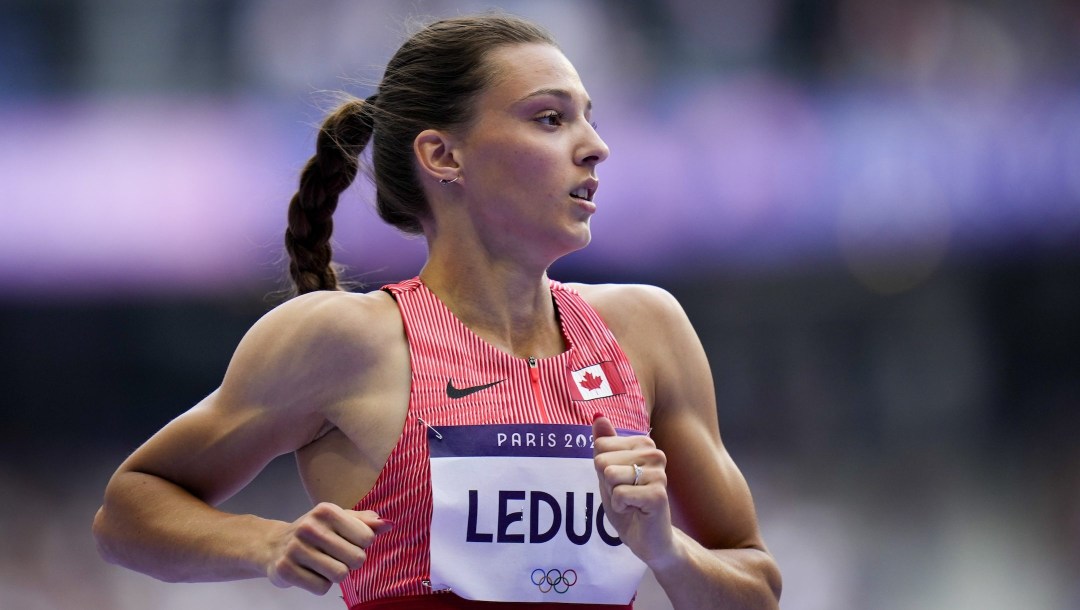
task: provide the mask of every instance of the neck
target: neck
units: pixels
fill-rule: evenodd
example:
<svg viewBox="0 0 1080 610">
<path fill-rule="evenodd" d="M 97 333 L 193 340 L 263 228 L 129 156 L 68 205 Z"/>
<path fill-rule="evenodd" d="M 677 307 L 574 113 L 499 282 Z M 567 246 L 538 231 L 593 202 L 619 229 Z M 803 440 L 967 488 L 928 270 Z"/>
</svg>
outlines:
<svg viewBox="0 0 1080 610">
<path fill-rule="evenodd" d="M 433 251 L 420 274 L 422 281 L 449 308 L 452 313 L 476 334 L 499 349 L 518 357 L 547 357 L 565 351 L 563 335 L 558 322 L 545 267 L 526 267 L 507 261 L 493 261 L 463 256 L 442 256 Z"/>
</svg>

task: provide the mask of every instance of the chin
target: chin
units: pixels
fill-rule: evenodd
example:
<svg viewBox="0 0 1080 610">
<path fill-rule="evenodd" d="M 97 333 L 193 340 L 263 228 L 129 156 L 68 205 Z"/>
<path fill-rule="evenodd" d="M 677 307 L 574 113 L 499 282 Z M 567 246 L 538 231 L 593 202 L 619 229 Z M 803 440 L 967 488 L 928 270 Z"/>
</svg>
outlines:
<svg viewBox="0 0 1080 610">
<path fill-rule="evenodd" d="M 579 224 L 551 236 L 553 240 L 549 242 L 550 251 L 556 260 L 570 254 L 583 249 L 591 243 L 591 231 L 587 222 Z"/>
<path fill-rule="evenodd" d="M 591 232 L 588 226 L 586 225 L 583 231 L 575 235 L 575 240 L 570 245 L 570 247 L 567 253 L 575 252 L 584 248 L 591 243 Z"/>
</svg>

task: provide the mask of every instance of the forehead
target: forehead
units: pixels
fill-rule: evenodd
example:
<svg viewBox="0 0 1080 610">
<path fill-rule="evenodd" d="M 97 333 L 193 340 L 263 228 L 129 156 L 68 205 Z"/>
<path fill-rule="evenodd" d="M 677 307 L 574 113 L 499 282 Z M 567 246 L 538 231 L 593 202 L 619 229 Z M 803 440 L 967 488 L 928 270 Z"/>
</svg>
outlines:
<svg viewBox="0 0 1080 610">
<path fill-rule="evenodd" d="M 512 103 L 538 90 L 563 90 L 580 99 L 587 99 L 587 95 L 579 76 L 574 67 L 558 48 L 547 44 L 521 44 L 501 47 L 492 51 L 487 58 L 490 68 L 494 70 L 494 78 L 492 84 L 482 96 L 487 102 L 502 106 Z"/>
</svg>

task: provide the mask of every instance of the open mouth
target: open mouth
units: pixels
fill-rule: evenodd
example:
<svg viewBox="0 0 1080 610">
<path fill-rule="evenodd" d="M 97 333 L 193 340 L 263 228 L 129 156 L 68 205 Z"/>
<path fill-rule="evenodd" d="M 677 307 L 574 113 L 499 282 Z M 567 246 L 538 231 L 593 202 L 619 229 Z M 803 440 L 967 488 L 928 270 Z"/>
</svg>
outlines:
<svg viewBox="0 0 1080 610">
<path fill-rule="evenodd" d="M 579 188 L 571 192 L 570 196 L 576 199 L 579 199 L 592 202 L 595 190 L 584 187 L 579 187 Z"/>
</svg>

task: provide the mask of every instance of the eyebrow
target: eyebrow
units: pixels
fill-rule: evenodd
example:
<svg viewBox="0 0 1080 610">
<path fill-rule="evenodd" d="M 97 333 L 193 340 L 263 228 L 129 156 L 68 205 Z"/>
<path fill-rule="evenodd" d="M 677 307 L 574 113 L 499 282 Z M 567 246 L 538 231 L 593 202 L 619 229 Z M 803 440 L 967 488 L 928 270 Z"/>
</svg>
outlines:
<svg viewBox="0 0 1080 610">
<path fill-rule="evenodd" d="M 544 88 L 535 91 L 519 99 L 518 103 L 524 102 L 537 97 L 548 96 L 556 97 L 564 100 L 568 102 L 572 101 L 573 97 L 567 90 L 554 88 Z M 585 108 L 586 112 L 591 112 L 593 105 L 591 99 L 587 99 Z"/>
</svg>

